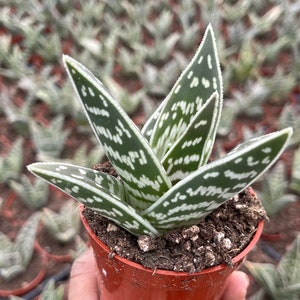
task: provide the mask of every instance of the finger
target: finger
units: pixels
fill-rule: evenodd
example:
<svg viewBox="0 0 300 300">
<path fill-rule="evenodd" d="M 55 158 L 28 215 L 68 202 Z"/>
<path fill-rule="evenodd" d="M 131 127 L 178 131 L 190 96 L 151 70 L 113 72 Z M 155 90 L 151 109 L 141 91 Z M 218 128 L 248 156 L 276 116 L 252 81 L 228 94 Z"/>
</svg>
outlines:
<svg viewBox="0 0 300 300">
<path fill-rule="evenodd" d="M 68 295 L 68 299 L 73 300 L 79 300 L 83 299 L 83 294 L 85 299 L 93 300 L 97 300 L 99 299 L 96 274 L 97 270 L 96 264 L 93 253 L 93 251 L 90 247 L 87 251 L 82 254 L 79 258 L 74 261 L 71 271 L 70 275 Z"/>
<path fill-rule="evenodd" d="M 222 300 L 233 300 L 231 299 L 240 300 L 244 300 L 246 299 L 247 289 L 249 285 L 249 280 L 248 276 L 244 272 L 238 271 L 234 271 L 227 280 L 227 284 L 223 295 Z"/>
</svg>

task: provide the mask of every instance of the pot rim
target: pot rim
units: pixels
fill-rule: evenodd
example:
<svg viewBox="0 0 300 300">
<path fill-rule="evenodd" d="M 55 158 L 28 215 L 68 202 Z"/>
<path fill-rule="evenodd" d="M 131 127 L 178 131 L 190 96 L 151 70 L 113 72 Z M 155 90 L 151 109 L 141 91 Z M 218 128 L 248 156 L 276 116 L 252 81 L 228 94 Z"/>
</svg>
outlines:
<svg viewBox="0 0 300 300">
<path fill-rule="evenodd" d="M 73 258 L 71 254 L 54 254 L 49 252 L 44 248 L 42 246 L 38 240 L 36 240 L 35 245 L 38 250 L 46 256 L 49 258 L 47 259 L 53 260 L 59 262 L 70 262 L 74 259 Z"/>
<path fill-rule="evenodd" d="M 222 264 L 208 268 L 198 272 L 193 273 L 183 272 L 179 272 L 167 270 L 159 269 L 154 270 L 146 268 L 139 264 L 135 262 L 131 261 L 116 254 L 113 258 L 120 261 L 125 264 L 129 265 L 133 267 L 153 274 L 153 273 L 163 275 L 185 277 L 189 275 L 195 275 L 212 273 L 223 269 L 230 268 L 228 265 Z M 258 241 L 260 237 L 263 230 L 264 222 L 263 220 L 260 220 L 257 227 L 256 231 L 248 245 L 236 256 L 232 260 L 233 264 L 237 264 L 243 260 L 246 256 L 253 248 Z M 95 234 L 90 227 L 84 216 L 83 217 L 84 204 L 80 204 L 79 209 L 80 207 L 80 216 L 85 228 L 90 236 L 92 237 L 94 241 L 98 243 L 105 251 L 109 255 L 111 251 L 108 246 L 101 241 Z"/>
</svg>

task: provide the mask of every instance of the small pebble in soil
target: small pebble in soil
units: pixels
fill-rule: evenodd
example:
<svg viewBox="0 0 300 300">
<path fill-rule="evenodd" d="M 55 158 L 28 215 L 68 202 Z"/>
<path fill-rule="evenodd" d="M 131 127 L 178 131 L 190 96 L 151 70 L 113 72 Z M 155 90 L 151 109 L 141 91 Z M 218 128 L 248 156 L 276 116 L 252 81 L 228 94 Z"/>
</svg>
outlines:
<svg viewBox="0 0 300 300">
<path fill-rule="evenodd" d="M 232 247 L 232 243 L 230 239 L 228 238 L 224 238 L 222 241 L 221 245 L 223 246 L 221 247 L 227 250 L 230 250 Z"/>
<path fill-rule="evenodd" d="M 192 226 L 183 230 L 182 233 L 183 238 L 186 239 L 188 238 L 191 239 L 198 235 L 198 234 L 200 231 L 199 227 L 195 225 Z"/>
<path fill-rule="evenodd" d="M 214 240 L 219 243 L 224 239 L 225 235 L 223 232 L 219 232 L 217 231 L 214 236 Z"/>
<path fill-rule="evenodd" d="M 215 256 L 212 249 L 206 249 L 207 251 L 205 254 L 205 259 L 208 265 L 213 266 L 215 262 Z"/>
<path fill-rule="evenodd" d="M 184 250 L 189 251 L 191 250 L 192 246 L 192 245 L 191 241 L 187 240 L 189 241 L 186 241 L 183 245 Z"/>
<path fill-rule="evenodd" d="M 172 244 L 180 244 L 183 240 L 183 236 L 178 234 L 178 232 L 172 231 L 165 233 L 165 239 Z"/>
<path fill-rule="evenodd" d="M 107 226 L 107 232 L 114 232 L 118 231 L 118 227 L 114 224 L 113 223 L 109 223 Z"/>
<path fill-rule="evenodd" d="M 144 235 L 140 236 L 139 235 L 137 242 L 139 246 L 140 249 L 144 252 L 148 252 L 156 249 L 157 247 L 155 240 L 155 239 L 150 236 Z"/>
</svg>

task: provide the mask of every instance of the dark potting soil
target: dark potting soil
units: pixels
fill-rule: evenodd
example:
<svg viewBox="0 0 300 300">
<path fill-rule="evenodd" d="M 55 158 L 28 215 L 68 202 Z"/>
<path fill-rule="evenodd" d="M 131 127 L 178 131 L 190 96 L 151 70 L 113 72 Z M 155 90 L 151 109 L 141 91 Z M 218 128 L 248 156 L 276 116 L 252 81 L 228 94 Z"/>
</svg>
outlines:
<svg viewBox="0 0 300 300">
<path fill-rule="evenodd" d="M 188 272 L 192 273 L 200 271 L 204 269 L 224 263 L 232 267 L 232 258 L 238 254 L 247 246 L 256 230 L 259 221 L 266 218 L 266 213 L 251 186 L 226 202 L 200 222 L 190 227 L 173 230 L 159 237 L 154 238 L 149 236 L 144 236 L 137 237 L 131 234 L 111 221 L 101 216 L 96 212 L 86 207 L 83 212 L 83 214 L 93 231 L 99 238 L 104 243 L 111 249 L 111 257 L 115 254 L 154 270 L 159 269 Z M 101 165 L 101 170 L 109 173 L 115 175 L 114 171 L 110 169 L 107 165 Z"/>
</svg>

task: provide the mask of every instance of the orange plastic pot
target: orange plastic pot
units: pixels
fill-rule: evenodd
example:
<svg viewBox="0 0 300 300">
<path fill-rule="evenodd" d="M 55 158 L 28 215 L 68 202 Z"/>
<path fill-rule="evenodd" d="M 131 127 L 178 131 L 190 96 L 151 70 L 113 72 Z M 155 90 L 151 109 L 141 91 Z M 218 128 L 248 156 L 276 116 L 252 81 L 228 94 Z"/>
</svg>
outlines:
<svg viewBox="0 0 300 300">
<path fill-rule="evenodd" d="M 81 218 L 89 237 L 90 243 L 94 251 L 98 269 L 98 283 L 100 299 L 111 300 L 118 300 L 122 299 L 127 300 L 175 300 L 191 300 L 196 299 L 209 300 L 220 299 L 225 286 L 226 279 L 231 273 L 241 265 L 247 255 L 259 240 L 263 227 L 263 220 L 259 224 L 257 230 L 253 238 L 247 247 L 238 255 L 233 260 L 234 266 L 231 268 L 225 265 L 221 265 L 206 269 L 200 272 L 191 274 L 182 272 L 177 272 L 162 270 L 153 270 L 147 269 L 140 265 L 130 261 L 117 255 L 111 257 L 109 248 L 99 240 L 97 236 L 92 231 L 82 213 L 84 207 L 81 205 Z"/>
<path fill-rule="evenodd" d="M 46 256 L 47 256 L 49 260 L 52 260 L 61 263 L 65 263 L 72 262 L 73 258 L 71 254 L 54 254 L 49 252 L 42 247 L 38 240 L 36 242 L 36 246 L 39 250 L 41 252 Z"/>
</svg>

